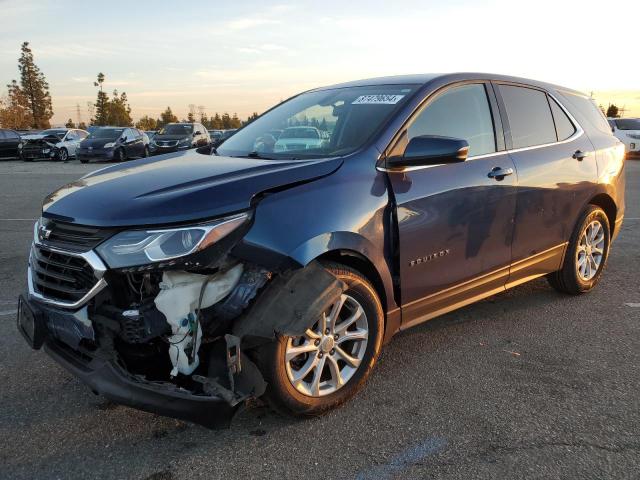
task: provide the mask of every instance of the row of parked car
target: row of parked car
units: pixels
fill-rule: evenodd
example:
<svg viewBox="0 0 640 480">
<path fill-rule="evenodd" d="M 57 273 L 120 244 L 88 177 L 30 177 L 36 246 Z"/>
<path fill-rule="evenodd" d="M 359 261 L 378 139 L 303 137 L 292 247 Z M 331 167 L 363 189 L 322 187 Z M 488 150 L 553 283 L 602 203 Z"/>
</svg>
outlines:
<svg viewBox="0 0 640 480">
<path fill-rule="evenodd" d="M 218 130 L 208 131 L 201 123 L 173 123 L 167 125 L 158 131 L 145 131 L 128 127 L 90 127 L 89 131 L 75 128 L 55 128 L 37 132 L 18 132 L 6 129 L 0 129 L 0 158 L 19 158 L 26 161 L 41 160 L 54 160 L 67 161 L 71 158 L 76 158 L 85 164 L 93 159 L 112 161 L 124 161 L 131 158 L 137 158 L 195 148 L 212 146 L 217 147 L 237 130 Z"/>
</svg>

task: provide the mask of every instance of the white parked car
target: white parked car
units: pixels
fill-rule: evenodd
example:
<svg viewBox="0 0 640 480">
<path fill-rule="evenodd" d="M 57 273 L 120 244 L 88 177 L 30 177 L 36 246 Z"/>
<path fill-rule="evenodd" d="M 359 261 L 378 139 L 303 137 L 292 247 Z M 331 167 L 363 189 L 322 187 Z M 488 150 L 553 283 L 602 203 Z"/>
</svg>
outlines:
<svg viewBox="0 0 640 480">
<path fill-rule="evenodd" d="M 315 127 L 303 126 L 286 128 L 280 135 L 274 147 L 274 152 L 294 151 L 321 148 L 328 144 L 328 134 Z"/>
<path fill-rule="evenodd" d="M 614 134 L 620 141 L 624 143 L 627 156 L 640 156 L 640 119 L 636 118 L 607 118 Z"/>
<path fill-rule="evenodd" d="M 81 141 L 89 135 L 87 131 L 79 129 L 56 128 L 52 129 L 48 129 L 36 134 L 21 135 L 23 143 L 21 153 L 21 157 L 25 160 L 50 159 L 57 159 L 62 161 L 66 161 L 71 157 L 75 157 L 78 146 Z"/>
</svg>

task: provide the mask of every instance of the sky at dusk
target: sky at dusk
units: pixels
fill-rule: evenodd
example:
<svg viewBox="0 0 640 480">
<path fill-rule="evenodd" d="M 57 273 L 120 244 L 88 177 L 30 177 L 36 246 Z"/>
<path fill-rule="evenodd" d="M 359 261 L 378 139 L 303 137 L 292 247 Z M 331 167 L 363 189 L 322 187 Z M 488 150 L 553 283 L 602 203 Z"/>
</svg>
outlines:
<svg viewBox="0 0 640 480">
<path fill-rule="evenodd" d="M 52 123 L 60 124 L 71 118 L 77 122 L 76 105 L 80 104 L 82 120 L 88 121 L 87 102 L 95 101 L 96 90 L 92 83 L 99 71 L 106 75 L 105 89 L 127 91 L 134 119 L 144 115 L 156 117 L 169 105 L 179 117 L 186 117 L 189 104 L 204 105 L 208 114 L 227 111 L 244 118 L 254 111 L 261 112 L 276 103 L 302 90 L 338 82 L 376 76 L 436 72 L 475 71 L 510 74 L 552 82 L 593 94 L 601 105 L 613 102 L 626 108 L 626 116 L 640 116 L 640 66 L 636 60 L 640 37 L 632 23 L 640 18 L 639 1 L 467 1 L 339 1 L 272 3 L 239 0 L 232 2 L 207 1 L 95 2 L 0 0 L 0 86 L 18 77 L 17 62 L 21 42 L 30 41 L 37 64 L 49 80 L 55 114 Z"/>
</svg>

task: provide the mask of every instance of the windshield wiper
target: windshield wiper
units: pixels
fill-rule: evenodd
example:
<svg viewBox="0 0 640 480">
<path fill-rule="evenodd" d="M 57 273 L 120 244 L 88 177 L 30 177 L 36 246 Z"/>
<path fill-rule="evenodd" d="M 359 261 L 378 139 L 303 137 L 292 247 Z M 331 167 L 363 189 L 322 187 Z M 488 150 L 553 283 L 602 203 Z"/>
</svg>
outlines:
<svg viewBox="0 0 640 480">
<path fill-rule="evenodd" d="M 263 156 L 258 152 L 256 151 L 251 151 L 253 152 L 249 152 L 246 156 L 248 158 L 265 159 L 269 160 L 273 160 L 275 158 Z"/>
</svg>

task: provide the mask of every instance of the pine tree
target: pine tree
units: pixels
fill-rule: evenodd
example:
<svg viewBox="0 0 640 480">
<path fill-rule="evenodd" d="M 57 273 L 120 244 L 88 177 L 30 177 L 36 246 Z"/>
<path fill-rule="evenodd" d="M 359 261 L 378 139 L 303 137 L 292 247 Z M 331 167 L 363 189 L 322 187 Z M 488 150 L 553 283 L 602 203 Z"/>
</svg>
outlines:
<svg viewBox="0 0 640 480">
<path fill-rule="evenodd" d="M 99 87 L 96 103 L 94 105 L 95 117 L 91 119 L 91 125 L 102 126 L 108 125 L 109 115 L 109 99 L 107 94 L 103 90 L 103 84 L 105 80 L 105 76 L 102 72 L 97 75 L 97 81 L 93 83 L 95 87 Z"/>
<path fill-rule="evenodd" d="M 211 125 L 212 129 L 217 129 L 215 130 L 224 129 L 223 125 L 222 120 L 219 114 L 216 112 L 212 118 L 211 121 Z"/>
<path fill-rule="evenodd" d="M 226 112 L 224 112 L 221 117 L 222 127 L 224 129 L 228 129 L 232 128 L 231 125 L 231 119 L 230 115 Z"/>
<path fill-rule="evenodd" d="M 21 49 L 21 55 L 18 61 L 18 66 L 20 73 L 20 84 L 22 92 L 26 98 L 27 104 L 31 117 L 31 126 L 34 128 L 50 128 L 50 120 L 53 115 L 52 102 L 49 90 L 49 86 L 44 75 L 35 64 L 33 55 L 28 42 L 23 42 Z"/>
<path fill-rule="evenodd" d="M 230 127 L 236 129 L 241 127 L 241 122 L 237 114 L 238 113 L 234 113 L 230 121 Z"/>
<path fill-rule="evenodd" d="M 146 116 L 141 117 L 137 123 L 136 121 L 135 127 L 141 130 L 155 130 L 158 128 L 157 125 L 157 120 L 148 116 L 149 115 L 144 115 Z"/>
<path fill-rule="evenodd" d="M 66 123 L 65 122 L 65 127 L 68 128 L 74 128 L 76 127 L 75 124 L 71 118 L 70 117 Z"/>
<path fill-rule="evenodd" d="M 244 123 L 244 125 L 246 125 L 252 122 L 256 119 L 257 119 L 259 115 L 257 112 L 253 112 L 247 119 Z"/>
<path fill-rule="evenodd" d="M 108 120 L 108 124 L 111 125 L 125 127 L 134 125 L 131 116 L 131 109 L 128 103 L 128 100 L 125 92 L 122 92 L 119 96 L 117 90 L 113 90 L 113 97 L 109 103 L 108 113 L 109 111 Z"/>
<path fill-rule="evenodd" d="M 162 113 L 161 112 L 161 117 L 157 122 L 159 128 L 163 127 L 168 124 L 178 122 L 178 118 L 174 115 L 170 107 L 168 106 L 166 110 Z"/>
</svg>

